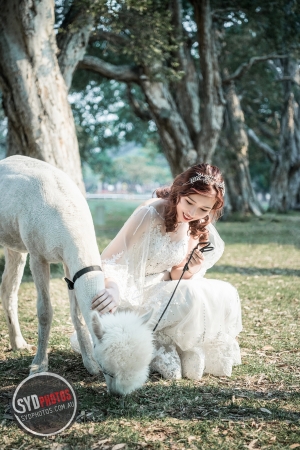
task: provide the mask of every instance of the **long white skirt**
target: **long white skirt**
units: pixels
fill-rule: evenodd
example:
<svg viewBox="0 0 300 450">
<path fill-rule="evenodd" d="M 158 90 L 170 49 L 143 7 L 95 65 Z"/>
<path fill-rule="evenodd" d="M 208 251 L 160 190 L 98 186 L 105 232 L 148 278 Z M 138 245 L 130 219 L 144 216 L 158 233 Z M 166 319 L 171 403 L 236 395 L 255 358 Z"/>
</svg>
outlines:
<svg viewBox="0 0 300 450">
<path fill-rule="evenodd" d="M 202 278 L 193 280 L 181 280 L 173 298 L 159 324 L 155 333 L 158 349 L 161 345 L 166 346 L 173 343 L 181 355 L 185 352 L 196 355 L 198 362 L 202 367 L 204 373 L 210 373 L 217 376 L 230 376 L 234 365 L 241 364 L 240 350 L 236 337 L 242 331 L 241 308 L 238 292 L 230 283 L 218 280 Z M 146 280 L 146 285 L 143 306 L 143 312 L 150 309 L 154 310 L 153 319 L 153 327 L 157 323 L 176 286 L 177 281 L 165 281 L 155 282 L 155 276 L 148 276 Z M 168 364 L 172 364 L 172 359 L 166 354 Z M 163 358 L 163 352 L 159 352 Z"/>
</svg>

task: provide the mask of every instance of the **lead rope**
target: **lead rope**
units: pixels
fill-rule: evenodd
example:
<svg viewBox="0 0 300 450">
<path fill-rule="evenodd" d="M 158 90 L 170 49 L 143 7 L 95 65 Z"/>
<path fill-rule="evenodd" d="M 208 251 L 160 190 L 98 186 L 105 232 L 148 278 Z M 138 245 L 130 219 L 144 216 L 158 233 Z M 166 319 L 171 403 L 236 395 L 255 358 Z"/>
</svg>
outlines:
<svg viewBox="0 0 300 450">
<path fill-rule="evenodd" d="M 184 266 L 183 269 L 182 273 L 168 302 L 158 321 L 153 330 L 154 333 L 157 328 L 157 327 L 166 311 L 173 297 L 182 278 L 184 274 L 189 268 L 188 264 L 190 263 L 192 257 L 194 252 L 199 246 L 204 245 L 204 247 L 199 248 L 200 252 L 202 253 L 210 251 L 211 251 L 215 248 L 212 246 L 210 246 L 211 242 L 199 242 L 192 251 L 190 256 L 188 260 Z"/>
</svg>

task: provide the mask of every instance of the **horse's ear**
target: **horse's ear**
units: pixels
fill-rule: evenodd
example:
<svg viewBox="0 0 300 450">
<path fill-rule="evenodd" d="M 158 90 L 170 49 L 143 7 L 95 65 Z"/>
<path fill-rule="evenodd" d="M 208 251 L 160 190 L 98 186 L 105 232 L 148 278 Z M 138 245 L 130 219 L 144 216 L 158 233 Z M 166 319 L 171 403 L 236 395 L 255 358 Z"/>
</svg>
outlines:
<svg viewBox="0 0 300 450">
<path fill-rule="evenodd" d="M 151 310 L 150 311 L 146 313 L 142 316 L 141 317 L 142 323 L 145 324 L 149 325 L 150 327 L 152 320 L 152 316 L 154 316 L 154 312 L 155 311 Z"/>
<path fill-rule="evenodd" d="M 104 332 L 103 327 L 99 318 L 97 312 L 94 312 L 92 316 L 92 326 L 95 336 L 100 340 L 102 339 Z"/>
</svg>

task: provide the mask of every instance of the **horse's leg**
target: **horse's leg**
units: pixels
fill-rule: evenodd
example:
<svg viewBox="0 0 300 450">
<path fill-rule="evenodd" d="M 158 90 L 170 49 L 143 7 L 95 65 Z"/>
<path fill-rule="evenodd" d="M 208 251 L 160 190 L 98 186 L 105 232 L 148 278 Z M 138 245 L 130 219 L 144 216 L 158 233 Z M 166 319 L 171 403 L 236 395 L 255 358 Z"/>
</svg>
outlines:
<svg viewBox="0 0 300 450">
<path fill-rule="evenodd" d="M 37 306 L 38 328 L 38 347 L 36 355 L 31 365 L 31 374 L 48 370 L 48 363 L 47 348 L 53 314 L 49 293 L 50 271 L 50 264 L 41 257 L 37 257 L 30 255 L 30 265 L 37 291 Z"/>
<path fill-rule="evenodd" d="M 2 277 L 1 292 L 2 303 L 5 314 L 8 327 L 11 346 L 13 350 L 18 350 L 32 347 L 24 340 L 21 332 L 18 317 L 18 291 L 21 281 L 26 261 L 27 254 L 16 252 L 6 247 L 4 248 L 5 258 L 5 269 Z"/>
<path fill-rule="evenodd" d="M 96 362 L 93 357 L 93 353 L 92 346 L 90 339 L 89 332 L 83 319 L 78 303 L 74 290 L 68 290 L 70 303 L 70 309 L 72 321 L 77 334 L 77 337 L 84 365 L 90 374 L 94 375 L 99 373 L 100 369 L 99 365 Z M 65 264 L 64 266 L 65 273 L 67 278 L 70 278 L 69 270 Z"/>
</svg>

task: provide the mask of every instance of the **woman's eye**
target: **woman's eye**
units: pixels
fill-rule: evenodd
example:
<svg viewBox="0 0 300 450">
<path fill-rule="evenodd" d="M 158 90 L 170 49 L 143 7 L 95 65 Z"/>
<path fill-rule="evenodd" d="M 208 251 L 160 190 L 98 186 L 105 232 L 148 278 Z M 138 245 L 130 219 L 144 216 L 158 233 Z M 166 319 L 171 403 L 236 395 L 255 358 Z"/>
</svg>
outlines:
<svg viewBox="0 0 300 450">
<path fill-rule="evenodd" d="M 187 200 L 186 200 L 189 205 L 193 204 Z"/>
</svg>

